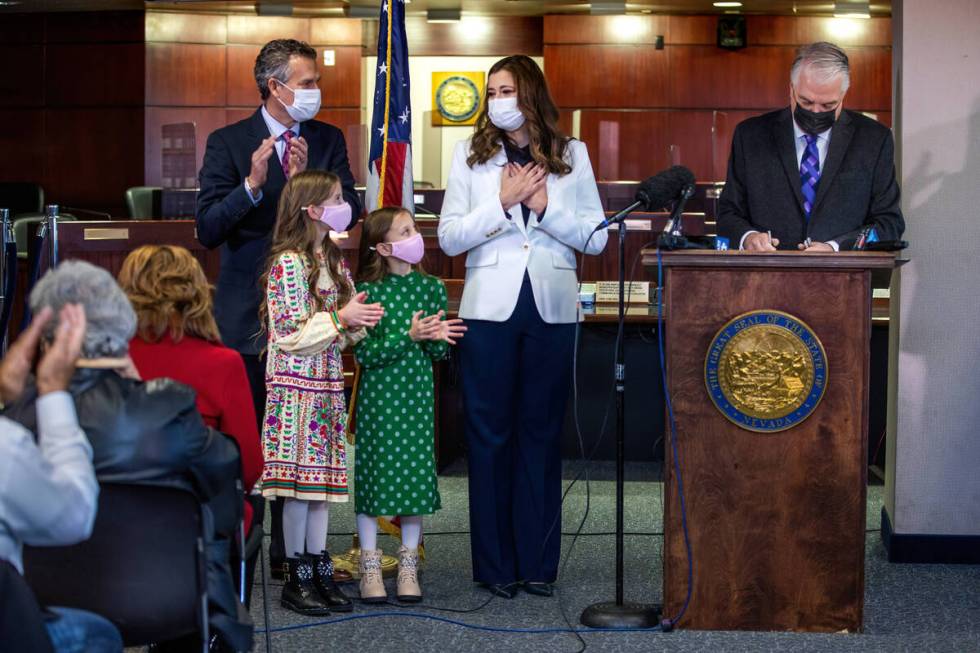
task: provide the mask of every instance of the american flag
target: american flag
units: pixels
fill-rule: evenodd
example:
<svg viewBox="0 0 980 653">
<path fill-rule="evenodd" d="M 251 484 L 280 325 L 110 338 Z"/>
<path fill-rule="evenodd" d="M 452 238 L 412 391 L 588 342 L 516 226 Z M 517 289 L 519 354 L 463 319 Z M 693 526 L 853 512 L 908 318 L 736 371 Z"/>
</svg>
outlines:
<svg viewBox="0 0 980 653">
<path fill-rule="evenodd" d="M 413 178 L 412 173 L 409 65 L 405 23 L 404 0 L 383 0 L 381 5 L 376 78 L 366 198 L 366 206 L 369 211 L 382 206 L 403 206 L 414 212 Z"/>
</svg>

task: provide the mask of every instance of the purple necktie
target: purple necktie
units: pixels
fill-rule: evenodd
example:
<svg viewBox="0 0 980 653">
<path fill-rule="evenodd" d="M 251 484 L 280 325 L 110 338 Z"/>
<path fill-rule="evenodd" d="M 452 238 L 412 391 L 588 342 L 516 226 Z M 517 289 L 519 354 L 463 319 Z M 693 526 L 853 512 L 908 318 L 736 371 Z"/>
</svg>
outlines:
<svg viewBox="0 0 980 653">
<path fill-rule="evenodd" d="M 285 142 L 285 143 L 282 159 L 281 161 L 284 175 L 288 180 L 290 174 L 289 170 L 290 154 L 290 142 L 294 135 L 291 130 L 287 130 L 281 135 Z"/>
<path fill-rule="evenodd" d="M 821 174 L 819 160 L 819 154 L 817 146 L 817 137 L 809 134 L 805 134 L 806 147 L 802 157 L 800 167 L 801 189 L 804 200 L 804 210 L 807 220 L 810 218 Z"/>
</svg>

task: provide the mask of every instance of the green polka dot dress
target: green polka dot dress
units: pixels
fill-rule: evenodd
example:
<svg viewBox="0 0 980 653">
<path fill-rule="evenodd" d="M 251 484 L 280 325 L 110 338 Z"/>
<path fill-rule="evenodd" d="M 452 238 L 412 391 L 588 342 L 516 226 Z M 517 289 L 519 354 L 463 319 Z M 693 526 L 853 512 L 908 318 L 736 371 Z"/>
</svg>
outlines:
<svg viewBox="0 0 980 653">
<path fill-rule="evenodd" d="M 380 302 L 385 308 L 384 317 L 355 348 L 355 356 L 362 369 L 356 407 L 355 509 L 357 513 L 372 515 L 430 515 L 441 507 L 435 467 L 434 442 L 434 387 L 432 361 L 442 359 L 448 351 L 448 343 L 429 341 L 413 342 L 408 335 L 412 315 L 421 309 L 426 317 L 447 308 L 446 288 L 438 278 L 413 271 L 403 276 L 388 274 L 382 281 L 358 284 L 357 291 L 368 291 L 368 302 Z"/>
</svg>

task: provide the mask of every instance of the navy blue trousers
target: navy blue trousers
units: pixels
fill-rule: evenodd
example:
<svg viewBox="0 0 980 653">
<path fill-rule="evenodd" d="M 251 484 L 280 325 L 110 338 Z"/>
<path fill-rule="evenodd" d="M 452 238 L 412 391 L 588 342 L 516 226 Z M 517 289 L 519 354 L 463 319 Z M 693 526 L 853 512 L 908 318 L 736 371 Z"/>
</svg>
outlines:
<svg viewBox="0 0 980 653">
<path fill-rule="evenodd" d="M 536 308 L 529 279 L 525 276 L 516 309 L 506 322 L 466 320 L 468 330 L 459 347 L 469 463 L 469 497 L 473 577 L 476 582 L 508 584 L 517 581 L 555 582 L 560 554 L 561 440 L 565 411 L 570 388 L 575 324 L 549 324 L 543 321 Z"/>
</svg>

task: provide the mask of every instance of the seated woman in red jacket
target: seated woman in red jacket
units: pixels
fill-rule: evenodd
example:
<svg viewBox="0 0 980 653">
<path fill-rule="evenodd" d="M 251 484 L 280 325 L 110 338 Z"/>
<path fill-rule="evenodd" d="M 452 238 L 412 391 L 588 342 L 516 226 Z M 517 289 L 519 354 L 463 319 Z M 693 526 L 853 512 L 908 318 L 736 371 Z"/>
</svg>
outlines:
<svg viewBox="0 0 980 653">
<path fill-rule="evenodd" d="M 208 425 L 234 438 L 240 448 L 243 479 L 246 493 L 250 492 L 262 471 L 262 456 L 254 408 L 243 361 L 237 352 L 222 345 L 212 311 L 211 288 L 198 261 L 184 247 L 164 245 L 146 245 L 128 254 L 119 274 L 120 285 L 131 301 L 138 320 L 137 333 L 130 343 L 129 352 L 142 379 L 171 378 L 192 387 L 197 393 L 196 402 L 198 410 Z M 252 506 L 245 502 L 245 523 L 247 528 L 252 524 Z"/>
</svg>

